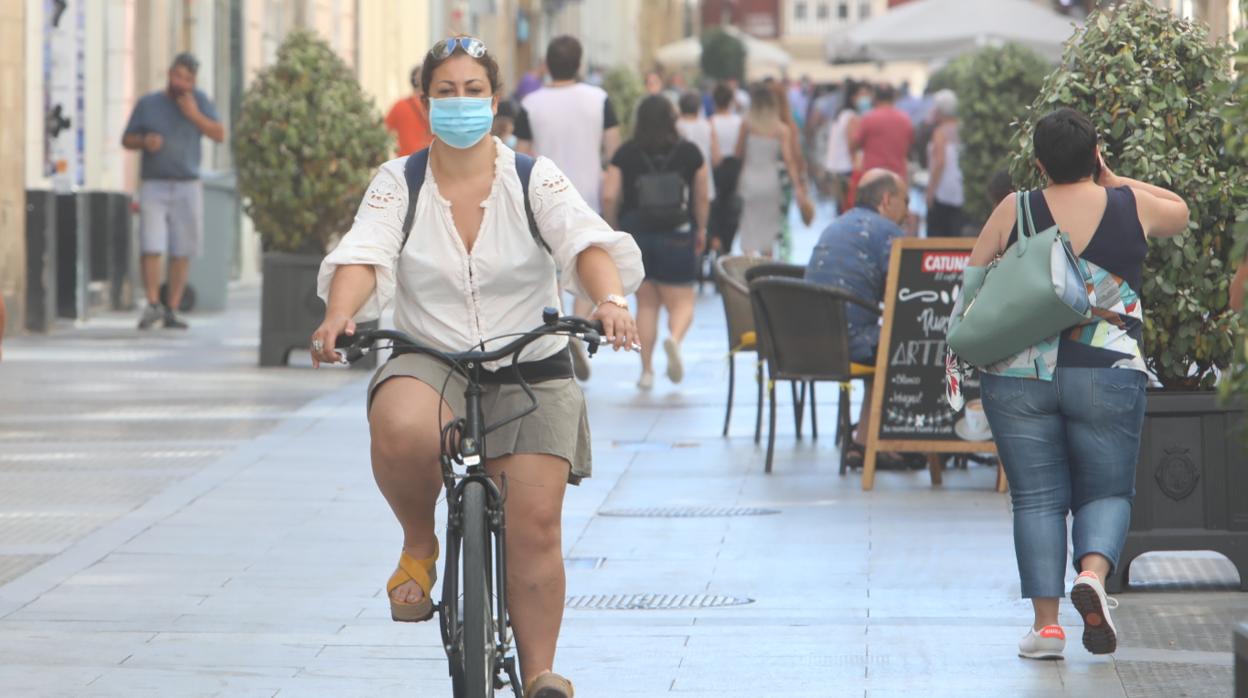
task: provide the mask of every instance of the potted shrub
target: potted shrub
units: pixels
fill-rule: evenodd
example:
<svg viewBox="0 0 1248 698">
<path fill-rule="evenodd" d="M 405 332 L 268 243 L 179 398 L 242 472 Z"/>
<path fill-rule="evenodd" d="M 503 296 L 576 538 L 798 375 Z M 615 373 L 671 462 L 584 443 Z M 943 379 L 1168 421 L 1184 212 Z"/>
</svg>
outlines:
<svg viewBox="0 0 1248 698">
<path fill-rule="evenodd" d="M 961 120 L 960 135 L 964 145 L 961 160 L 965 191 L 964 213 L 978 227 L 986 220 L 996 204 L 987 198 L 987 185 L 993 173 L 1008 168 L 1013 148 L 1019 115 L 1034 102 L 1052 65 L 1036 52 L 1022 45 L 1010 43 L 997 47 L 989 47 L 958 57 L 935 74 L 929 84 L 928 93 L 950 88 L 958 96 L 958 115 Z"/>
<path fill-rule="evenodd" d="M 376 167 L 387 158 L 392 144 L 381 118 L 348 67 L 323 40 L 308 31 L 294 31 L 282 43 L 275 63 L 261 71 L 245 94 L 232 137 L 240 195 L 264 247 L 260 362 L 262 366 L 285 365 L 290 349 L 304 349 L 323 316 L 324 306 L 315 291 L 318 266 L 335 238 L 346 232 Z"/>
<path fill-rule="evenodd" d="M 1219 551 L 1237 564 L 1248 591 L 1248 473 L 1240 441 L 1232 435 L 1243 420 L 1243 411 L 1220 403 L 1214 386 L 1219 374 L 1230 366 L 1237 320 L 1227 305 L 1236 214 L 1248 203 L 1243 156 L 1224 147 L 1225 110 L 1232 99 L 1228 47 L 1210 42 L 1206 29 L 1141 1 L 1121 6 L 1112 14 L 1093 14 L 1068 47 L 1060 68 L 1050 75 L 1023 121 L 1012 166 L 1016 181 L 1039 185 L 1030 142 L 1031 126 L 1039 117 L 1059 106 L 1071 106 L 1085 113 L 1096 123 L 1107 164 L 1116 172 L 1175 189 L 1190 204 L 1192 223 L 1186 234 L 1171 240 L 1151 240 L 1142 293 L 1145 317 L 1143 354 L 1160 387 L 1150 390 L 1137 473 L 1137 489 L 1130 533 L 1110 589 L 1119 589 L 1128 581 L 1130 561 L 1147 550 L 1202 549 Z"/>
</svg>

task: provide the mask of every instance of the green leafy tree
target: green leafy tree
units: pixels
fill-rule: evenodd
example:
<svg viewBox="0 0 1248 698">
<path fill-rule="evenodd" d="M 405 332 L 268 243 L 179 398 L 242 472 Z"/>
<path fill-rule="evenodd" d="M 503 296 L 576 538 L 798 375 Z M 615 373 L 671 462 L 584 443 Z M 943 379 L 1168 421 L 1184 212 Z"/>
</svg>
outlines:
<svg viewBox="0 0 1248 698">
<path fill-rule="evenodd" d="M 964 145 L 960 162 L 965 184 L 965 213 L 980 224 L 987 219 L 995 204 L 987 199 L 987 184 L 994 173 L 1008 167 L 1019 118 L 1039 94 L 1042 83 L 1052 66 L 1036 52 L 1017 44 L 1007 44 L 1000 47 L 989 47 L 957 58 L 932 77 L 937 89 L 952 89 L 958 96 L 958 113 L 961 120 L 960 135 Z M 930 81 L 928 91 L 934 91 Z"/>
<path fill-rule="evenodd" d="M 1235 217 L 1247 204 L 1244 156 L 1224 147 L 1224 114 L 1231 96 L 1228 47 L 1210 42 L 1206 29 L 1142 1 L 1119 6 L 1113 14 L 1095 13 L 1068 46 L 1061 67 L 1047 78 L 1037 100 L 1029 109 L 1018 133 L 1012 167 L 1015 181 L 1038 187 L 1041 183 L 1030 141 L 1035 121 L 1057 107 L 1068 106 L 1087 114 L 1097 127 L 1107 164 L 1116 172 L 1173 189 L 1187 200 L 1193 223 L 1181 237 L 1150 241 L 1142 291 L 1145 315 L 1144 354 L 1149 367 L 1167 389 L 1208 389 L 1232 360 L 1235 319 L 1227 307 Z"/>
<path fill-rule="evenodd" d="M 703 33 L 701 37 L 702 49 L 700 59 L 700 66 L 703 74 L 717 80 L 724 80 L 732 78 L 744 81 L 746 60 L 746 47 L 740 39 L 718 28 L 714 28 Z"/>
<path fill-rule="evenodd" d="M 1248 29 L 1240 29 L 1236 35 L 1236 42 L 1239 47 L 1234 59 L 1236 77 L 1232 87 L 1231 98 L 1227 100 L 1223 113 L 1223 124 L 1227 153 L 1248 162 Z M 1243 331 L 1247 323 L 1245 316 L 1242 312 L 1237 319 L 1238 333 L 1234 342 L 1234 357 L 1233 366 L 1226 380 L 1221 383 L 1223 397 L 1242 400 L 1248 396 L 1248 340 Z M 1235 236 L 1237 244 L 1233 246 L 1232 255 L 1227 268 L 1228 273 L 1236 267 L 1236 261 L 1242 264 L 1248 249 L 1248 209 L 1241 209 L 1235 224 Z M 1248 12 L 1248 1 L 1241 1 L 1241 11 Z M 1244 433 L 1248 437 L 1248 428 Z"/>
<path fill-rule="evenodd" d="M 262 70 L 244 96 L 232 137 L 240 191 L 247 211 L 267 251 L 324 253 L 332 237 L 349 229 L 354 214 L 377 166 L 387 158 L 392 141 L 370 99 L 364 94 L 350 69 L 322 39 L 305 30 L 290 33 L 279 49 L 276 63 Z"/>
<path fill-rule="evenodd" d="M 635 71 L 623 66 L 617 66 L 608 71 L 604 77 L 603 86 L 607 93 L 613 109 L 620 123 L 619 127 L 621 140 L 626 140 L 631 137 L 635 116 L 635 109 L 644 92 L 644 86 L 641 79 Z"/>
</svg>

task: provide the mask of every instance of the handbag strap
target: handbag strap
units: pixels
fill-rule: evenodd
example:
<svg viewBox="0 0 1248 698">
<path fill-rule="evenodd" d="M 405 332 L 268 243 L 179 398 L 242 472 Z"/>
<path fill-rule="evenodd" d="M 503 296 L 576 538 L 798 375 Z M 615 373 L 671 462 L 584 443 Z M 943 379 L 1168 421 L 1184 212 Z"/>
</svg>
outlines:
<svg viewBox="0 0 1248 698">
<path fill-rule="evenodd" d="M 1017 229 L 1018 233 L 1017 250 L 1018 257 L 1025 254 L 1030 237 L 1034 237 L 1036 232 L 1030 206 L 1030 191 L 1019 191 L 1016 196 Z"/>
</svg>

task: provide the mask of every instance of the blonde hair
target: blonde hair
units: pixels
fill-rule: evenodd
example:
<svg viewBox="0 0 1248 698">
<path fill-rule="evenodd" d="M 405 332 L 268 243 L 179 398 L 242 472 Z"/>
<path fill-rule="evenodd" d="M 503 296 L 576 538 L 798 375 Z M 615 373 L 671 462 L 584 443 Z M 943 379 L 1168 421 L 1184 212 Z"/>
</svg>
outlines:
<svg viewBox="0 0 1248 698">
<path fill-rule="evenodd" d="M 746 118 L 750 129 L 762 132 L 774 132 L 782 122 L 779 105 L 775 94 L 766 84 L 756 84 L 750 91 L 750 106 Z"/>
</svg>

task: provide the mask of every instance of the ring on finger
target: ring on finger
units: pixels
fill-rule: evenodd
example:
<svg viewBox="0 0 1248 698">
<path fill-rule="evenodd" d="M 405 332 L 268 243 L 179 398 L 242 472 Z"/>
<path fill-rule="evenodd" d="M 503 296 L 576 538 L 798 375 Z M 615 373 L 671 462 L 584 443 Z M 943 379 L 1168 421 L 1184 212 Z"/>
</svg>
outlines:
<svg viewBox="0 0 1248 698">
<path fill-rule="evenodd" d="M 321 352 L 324 348 L 324 344 L 322 340 L 318 339 L 314 339 L 312 343 L 312 348 L 314 352 Z"/>
</svg>

